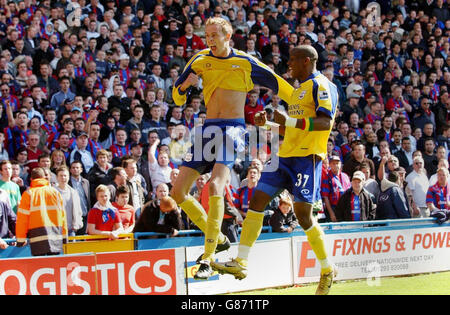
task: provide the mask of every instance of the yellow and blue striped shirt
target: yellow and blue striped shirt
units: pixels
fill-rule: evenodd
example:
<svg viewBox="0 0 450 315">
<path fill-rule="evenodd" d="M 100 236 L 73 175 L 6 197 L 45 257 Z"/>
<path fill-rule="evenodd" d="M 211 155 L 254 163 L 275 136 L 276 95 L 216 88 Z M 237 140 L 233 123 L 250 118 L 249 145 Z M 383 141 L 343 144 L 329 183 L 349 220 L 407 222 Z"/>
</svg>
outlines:
<svg viewBox="0 0 450 315">
<path fill-rule="evenodd" d="M 319 72 L 314 72 L 304 81 L 300 83 L 300 87 L 294 91 L 289 101 L 288 113 L 290 117 L 299 119 L 304 118 L 304 119 L 315 118 L 319 112 L 324 113 L 332 119 L 329 130 L 321 131 L 311 131 L 294 128 L 286 127 L 284 140 L 280 148 L 279 153 L 279 157 L 301 157 L 315 154 L 324 159 L 327 154 L 327 144 L 330 133 L 333 126 L 338 105 L 338 92 L 337 87 Z"/>
<path fill-rule="evenodd" d="M 248 92 L 257 84 L 268 88 L 272 90 L 274 94 L 278 94 L 280 98 L 287 102 L 293 92 L 294 88 L 282 78 L 273 72 L 271 68 L 256 59 L 252 56 L 244 52 L 232 48 L 228 57 L 217 57 L 213 55 L 209 48 L 199 51 L 192 57 L 176 82 L 173 89 L 173 98 L 176 105 L 181 106 L 185 104 L 189 89 L 183 92 L 180 91 L 180 86 L 186 79 L 191 72 L 198 75 L 202 80 L 205 103 L 207 105 L 215 89 L 219 88 L 237 91 Z"/>
</svg>

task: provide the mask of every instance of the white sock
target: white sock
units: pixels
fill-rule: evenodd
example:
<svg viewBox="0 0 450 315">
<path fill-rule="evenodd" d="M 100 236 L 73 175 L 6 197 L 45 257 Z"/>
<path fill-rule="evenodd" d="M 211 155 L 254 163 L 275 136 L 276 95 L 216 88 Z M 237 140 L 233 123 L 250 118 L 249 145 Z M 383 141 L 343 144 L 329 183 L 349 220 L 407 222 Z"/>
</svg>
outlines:
<svg viewBox="0 0 450 315">
<path fill-rule="evenodd" d="M 251 247 L 243 245 L 239 245 L 238 248 L 238 253 L 237 258 L 241 259 L 248 260 L 248 258 L 250 251 Z"/>
<path fill-rule="evenodd" d="M 319 259 L 320 266 L 321 264 L 321 269 L 329 269 L 331 266 L 331 264 L 329 260 L 328 259 L 327 257 L 326 259 L 320 260 Z"/>
</svg>

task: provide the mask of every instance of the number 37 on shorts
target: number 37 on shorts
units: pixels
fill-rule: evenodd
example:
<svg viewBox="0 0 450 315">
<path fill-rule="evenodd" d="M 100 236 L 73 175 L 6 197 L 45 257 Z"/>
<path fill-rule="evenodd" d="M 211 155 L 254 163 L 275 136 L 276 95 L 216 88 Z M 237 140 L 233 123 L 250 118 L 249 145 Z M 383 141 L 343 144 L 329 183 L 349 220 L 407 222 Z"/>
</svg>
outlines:
<svg viewBox="0 0 450 315">
<path fill-rule="evenodd" d="M 294 202 L 302 202 L 313 203 L 320 198 L 320 183 L 321 179 L 322 163 L 320 158 L 311 155 L 304 157 L 297 157 L 279 158 L 279 167 L 275 172 L 267 173 L 263 173 L 258 185 L 261 189 L 267 193 L 274 193 L 280 189 L 287 189 L 294 197 Z"/>
</svg>

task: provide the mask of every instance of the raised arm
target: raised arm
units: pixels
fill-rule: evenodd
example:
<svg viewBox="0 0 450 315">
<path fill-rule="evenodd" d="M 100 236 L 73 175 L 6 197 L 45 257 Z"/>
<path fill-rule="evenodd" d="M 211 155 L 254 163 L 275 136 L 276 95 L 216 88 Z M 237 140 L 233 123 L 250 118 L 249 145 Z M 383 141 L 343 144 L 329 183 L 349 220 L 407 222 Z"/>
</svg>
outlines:
<svg viewBox="0 0 450 315">
<path fill-rule="evenodd" d="M 149 148 L 148 153 L 148 162 L 149 160 L 150 164 L 154 164 L 158 162 L 157 161 L 155 157 L 157 146 L 159 145 L 160 141 L 158 138 Z"/>
<path fill-rule="evenodd" d="M 11 105 L 9 100 L 5 100 L 6 110 L 6 112 L 8 120 L 8 125 L 11 129 L 12 128 L 16 126 L 16 123 L 13 114 Z"/>
</svg>

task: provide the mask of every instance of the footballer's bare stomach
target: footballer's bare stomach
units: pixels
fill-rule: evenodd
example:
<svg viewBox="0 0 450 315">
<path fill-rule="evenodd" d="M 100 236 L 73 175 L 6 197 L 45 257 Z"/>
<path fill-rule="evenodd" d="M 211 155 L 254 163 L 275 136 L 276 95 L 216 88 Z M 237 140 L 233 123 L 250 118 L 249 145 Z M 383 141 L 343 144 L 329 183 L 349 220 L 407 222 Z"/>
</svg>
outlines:
<svg viewBox="0 0 450 315">
<path fill-rule="evenodd" d="M 244 109 L 247 93 L 245 92 L 217 88 L 214 92 L 206 105 L 207 111 L 207 119 L 218 119 L 216 118 L 231 119 L 244 118 Z"/>
</svg>

